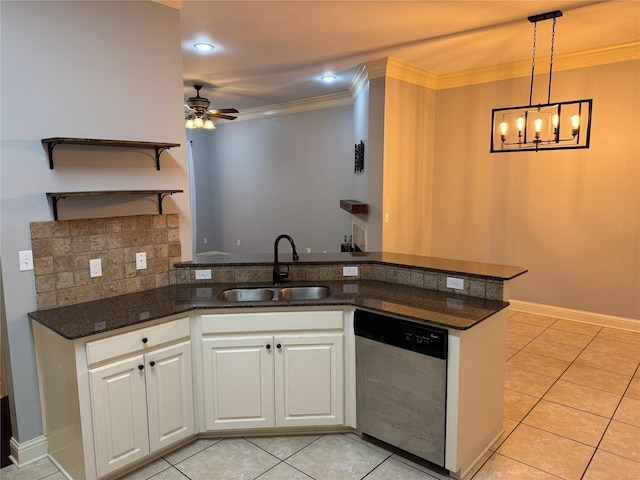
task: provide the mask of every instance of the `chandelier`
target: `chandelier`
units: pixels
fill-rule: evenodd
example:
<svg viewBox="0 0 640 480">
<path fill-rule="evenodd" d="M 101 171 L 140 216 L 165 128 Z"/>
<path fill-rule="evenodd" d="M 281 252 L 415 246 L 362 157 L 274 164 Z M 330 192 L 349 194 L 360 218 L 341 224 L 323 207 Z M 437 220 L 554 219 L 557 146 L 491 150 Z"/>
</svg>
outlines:
<svg viewBox="0 0 640 480">
<path fill-rule="evenodd" d="M 491 153 L 506 152 L 550 150 L 568 148 L 574 149 L 589 148 L 591 123 L 592 99 L 577 100 L 551 103 L 551 91 L 554 51 L 555 29 L 557 18 L 562 16 L 562 11 L 555 11 L 528 17 L 529 21 L 534 24 L 532 61 L 529 104 L 517 107 L 497 108 L 492 110 Z M 532 105 L 536 52 L 537 21 L 553 19 L 549 73 L 547 103 Z"/>
</svg>

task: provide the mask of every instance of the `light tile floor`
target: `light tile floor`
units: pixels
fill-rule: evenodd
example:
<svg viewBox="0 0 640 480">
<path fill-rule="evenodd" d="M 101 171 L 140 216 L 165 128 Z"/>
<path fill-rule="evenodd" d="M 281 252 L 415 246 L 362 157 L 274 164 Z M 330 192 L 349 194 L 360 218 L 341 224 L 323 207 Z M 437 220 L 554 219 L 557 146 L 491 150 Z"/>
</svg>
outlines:
<svg viewBox="0 0 640 480">
<path fill-rule="evenodd" d="M 504 424 L 505 432 L 467 479 L 472 480 L 558 480 L 640 480 L 640 333 L 521 313 L 511 313 L 508 325 L 508 349 L 506 363 Z M 124 477 L 128 480 L 224 480 L 229 479 L 256 480 L 443 480 L 449 478 L 444 471 L 389 447 L 353 434 L 333 434 L 268 438 L 200 439 Z M 63 476 L 47 458 L 18 470 L 14 465 L 0 470 L 1 480 L 63 480 Z"/>
</svg>

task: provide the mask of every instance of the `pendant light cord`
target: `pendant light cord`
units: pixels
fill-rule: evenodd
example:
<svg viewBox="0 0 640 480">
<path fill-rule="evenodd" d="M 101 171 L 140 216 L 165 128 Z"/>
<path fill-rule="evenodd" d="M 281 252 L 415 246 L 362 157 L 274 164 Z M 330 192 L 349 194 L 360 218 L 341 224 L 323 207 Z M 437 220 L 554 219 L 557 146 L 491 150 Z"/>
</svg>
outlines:
<svg viewBox="0 0 640 480">
<path fill-rule="evenodd" d="M 549 75 L 548 90 L 548 95 L 547 104 L 550 104 L 551 89 L 552 79 L 552 74 L 554 55 L 554 49 L 555 29 L 557 18 L 555 17 L 553 18 L 552 33 L 551 40 L 550 63 Z"/>
<path fill-rule="evenodd" d="M 532 99 L 534 80 L 535 65 L 536 49 L 537 24 L 537 22 L 534 22 L 533 42 L 532 61 L 531 75 L 530 88 L 529 105 L 532 105 Z"/>
</svg>

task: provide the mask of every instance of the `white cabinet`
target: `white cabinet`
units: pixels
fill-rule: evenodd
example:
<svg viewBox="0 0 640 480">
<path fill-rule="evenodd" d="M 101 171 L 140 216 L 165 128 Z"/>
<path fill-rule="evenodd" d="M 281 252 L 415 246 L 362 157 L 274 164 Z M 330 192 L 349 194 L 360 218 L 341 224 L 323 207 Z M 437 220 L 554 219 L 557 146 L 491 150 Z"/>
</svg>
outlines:
<svg viewBox="0 0 640 480">
<path fill-rule="evenodd" d="M 344 421 L 344 397 L 343 352 L 344 334 L 277 335 L 274 340 L 277 349 L 274 353 L 275 368 L 276 426 L 341 425 Z"/>
<path fill-rule="evenodd" d="M 252 428 L 327 426 L 344 424 L 345 397 L 344 376 L 344 342 L 343 311 L 304 311 L 209 315 L 203 315 L 203 336 L 202 340 L 204 412 L 206 430 L 238 430 Z M 252 330 L 260 333 L 250 334 Z"/>
<path fill-rule="evenodd" d="M 160 320 L 138 329 L 133 327 L 116 334 L 102 333 L 86 339 L 67 340 L 37 322 L 33 323 L 38 365 L 40 390 L 49 455 L 70 478 L 92 480 L 106 476 L 110 477 L 118 470 L 139 461 L 143 462 L 151 455 L 195 434 L 195 424 L 191 343 L 191 315 Z"/>
<path fill-rule="evenodd" d="M 154 329 L 111 337 L 86 345 L 89 356 L 96 351 L 105 356 L 109 356 L 109 345 L 113 346 L 112 352 L 121 349 L 128 339 L 137 338 L 142 345 L 152 345 L 171 341 L 173 335 L 183 336 L 180 332 L 187 334 L 187 340 L 160 348 L 145 350 L 132 356 L 89 369 L 94 438 L 98 476 L 103 476 L 160 449 L 195 433 L 191 359 L 191 342 L 188 338 L 189 325 L 188 318 L 169 325 L 161 325 Z"/>
<path fill-rule="evenodd" d="M 254 428 L 274 426 L 274 374 L 271 350 L 265 347 L 274 341 L 271 336 L 249 336 L 219 338 L 215 337 L 203 339 L 203 362 L 206 430 L 214 430 Z"/>
</svg>

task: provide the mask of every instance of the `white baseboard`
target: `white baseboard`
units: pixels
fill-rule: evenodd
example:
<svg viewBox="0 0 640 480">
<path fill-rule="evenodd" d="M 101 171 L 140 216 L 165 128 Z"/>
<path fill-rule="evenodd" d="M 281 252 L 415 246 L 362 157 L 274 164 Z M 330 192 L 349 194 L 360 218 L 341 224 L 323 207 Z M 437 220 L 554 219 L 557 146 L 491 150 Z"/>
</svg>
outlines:
<svg viewBox="0 0 640 480">
<path fill-rule="evenodd" d="M 510 299 L 510 309 L 514 311 L 543 315 L 561 319 L 569 320 L 632 331 L 640 332 L 640 319 L 634 319 L 571 309 Z"/>
<path fill-rule="evenodd" d="M 23 443 L 19 443 L 13 436 L 10 440 L 10 460 L 19 468 L 48 456 L 48 446 L 46 436 L 40 436 Z"/>
</svg>

